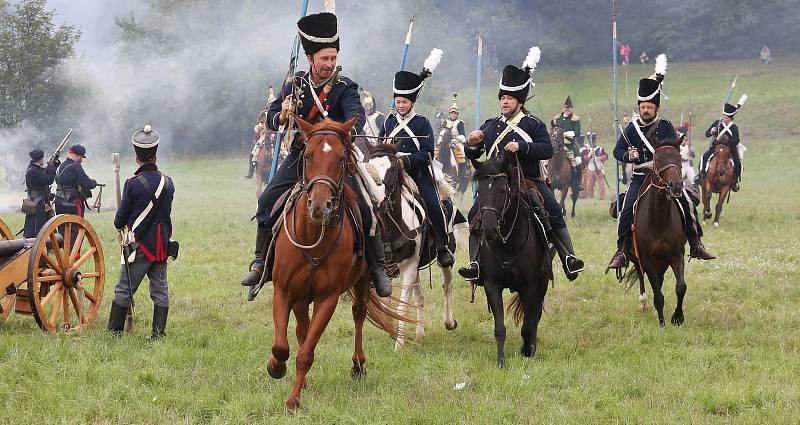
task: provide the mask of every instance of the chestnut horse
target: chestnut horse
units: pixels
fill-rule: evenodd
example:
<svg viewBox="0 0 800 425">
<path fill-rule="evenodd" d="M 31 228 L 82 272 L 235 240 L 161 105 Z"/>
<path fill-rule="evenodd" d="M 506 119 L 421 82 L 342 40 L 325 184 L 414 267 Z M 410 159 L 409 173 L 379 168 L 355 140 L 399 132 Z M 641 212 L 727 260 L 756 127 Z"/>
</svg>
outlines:
<svg viewBox="0 0 800 425">
<path fill-rule="evenodd" d="M 338 123 L 328 119 L 313 125 L 296 117 L 299 128 L 308 140 L 302 157 L 303 173 L 299 195 L 294 201 L 290 200 L 284 208 L 282 230 L 277 233 L 273 271 L 274 293 L 272 303 L 275 338 L 268 364 L 269 376 L 278 379 L 285 375 L 289 350 L 287 331 L 290 310 L 294 312 L 297 323 L 296 332 L 299 348 L 296 360 L 296 373 L 291 394 L 284 404 L 290 413 L 299 407 L 299 397 L 314 359 L 314 350 L 334 312 L 341 294 L 347 293 L 352 299 L 352 312 L 355 324 L 355 348 L 352 358 L 351 377 L 358 378 L 365 376 L 365 356 L 362 346 L 362 331 L 365 318 L 393 337 L 397 337 L 395 320 L 406 321 L 371 290 L 365 259 L 356 253 L 356 246 L 364 246 L 363 240 L 359 242 L 360 215 L 355 193 L 348 185 L 348 176 L 352 176 L 356 165 L 350 131 L 356 122 L 356 117 L 345 123 Z M 309 305 L 314 303 L 313 316 L 309 319 Z"/>
<path fill-rule="evenodd" d="M 712 217 L 710 206 L 712 196 L 715 193 L 719 193 L 713 223 L 714 227 L 719 227 L 719 221 L 724 201 L 729 200 L 733 177 L 734 169 L 726 133 L 721 140 L 714 139 L 714 151 L 713 156 L 708 162 L 706 175 L 702 183 L 702 196 L 704 208 L 703 216 L 704 222 Z"/>
<path fill-rule="evenodd" d="M 684 277 L 684 247 L 687 241 L 685 234 L 681 209 L 677 202 L 684 194 L 681 166 L 681 159 L 678 139 L 660 140 L 651 139 L 651 143 L 655 149 L 652 172 L 647 175 L 637 194 L 628 194 L 628 196 L 637 196 L 634 212 L 632 231 L 633 246 L 628 255 L 634 265 L 625 278 L 631 283 L 638 279 L 640 290 L 640 300 L 642 311 L 646 311 L 647 305 L 644 283 L 644 274 L 649 279 L 654 295 L 653 302 L 658 315 L 659 324 L 664 327 L 664 297 L 662 289 L 665 274 L 668 268 L 672 269 L 676 279 L 677 306 L 671 319 L 672 324 L 681 325 L 685 321 L 682 306 L 687 287 Z"/>
<path fill-rule="evenodd" d="M 277 136 L 277 132 L 266 130 L 262 140 L 263 145 L 255 159 L 256 163 L 256 168 L 255 172 L 257 189 L 257 197 L 260 197 L 263 190 L 269 180 L 269 176 L 271 169 L 272 160 Z"/>
<path fill-rule="evenodd" d="M 566 153 L 566 149 L 564 143 L 564 130 L 551 124 L 550 136 L 553 147 L 553 156 L 547 163 L 547 174 L 550 179 L 553 191 L 557 190 L 561 190 L 560 203 L 563 215 L 566 215 L 565 201 L 569 191 L 571 190 L 572 207 L 570 216 L 574 219 L 576 205 L 579 195 L 578 186 L 578 182 L 574 181 L 572 173 L 572 167 Z"/>
</svg>

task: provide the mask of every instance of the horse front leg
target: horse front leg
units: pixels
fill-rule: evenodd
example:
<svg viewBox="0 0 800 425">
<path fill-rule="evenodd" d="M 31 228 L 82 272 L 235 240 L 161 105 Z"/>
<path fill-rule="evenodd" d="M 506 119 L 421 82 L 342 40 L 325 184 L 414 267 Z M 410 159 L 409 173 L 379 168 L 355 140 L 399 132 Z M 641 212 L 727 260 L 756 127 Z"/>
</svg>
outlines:
<svg viewBox="0 0 800 425">
<path fill-rule="evenodd" d="M 281 379 L 286 373 L 286 362 L 289 356 L 289 350 L 287 332 L 290 309 L 292 309 L 290 295 L 281 287 L 276 286 L 273 294 L 272 307 L 275 338 L 272 348 L 272 353 L 268 361 L 267 369 L 270 376 L 275 379 Z"/>
<path fill-rule="evenodd" d="M 676 308 L 671 318 L 671 323 L 676 326 L 680 326 L 684 323 L 683 302 L 687 287 L 684 274 L 685 268 L 685 264 L 682 256 L 676 259 L 671 265 L 676 281 L 676 286 L 675 291 L 677 298 L 677 303 Z"/>
<path fill-rule="evenodd" d="M 726 186 L 720 191 L 717 202 L 715 210 L 715 214 L 713 224 L 714 228 L 718 228 L 721 214 L 723 207 L 723 205 L 729 195 L 730 191 L 730 186 Z"/>
<path fill-rule="evenodd" d="M 399 314 L 405 317 L 408 308 L 408 304 L 411 293 L 411 289 L 418 278 L 417 262 L 410 259 L 401 262 L 399 266 L 401 273 L 401 277 L 402 281 L 398 309 Z M 398 351 L 405 345 L 405 329 L 406 325 L 404 321 L 398 321 L 398 336 L 395 342 L 395 350 Z"/>
<path fill-rule="evenodd" d="M 577 187 L 576 186 L 573 190 L 571 197 L 572 201 L 571 218 L 575 218 L 576 203 L 577 203 L 579 195 L 579 191 L 577 191 Z"/>
<path fill-rule="evenodd" d="M 569 190 L 570 189 L 566 188 L 561 190 L 560 203 L 559 201 L 560 208 L 561 206 L 562 215 L 566 215 L 566 211 L 565 202 Z"/>
<path fill-rule="evenodd" d="M 296 336 L 298 343 L 298 347 L 301 347 L 304 343 L 307 337 L 310 322 L 309 309 L 309 302 L 300 302 L 295 304 L 292 310 L 296 320 Z M 303 382 L 303 388 L 307 388 L 307 382 Z"/>
<path fill-rule="evenodd" d="M 364 279 L 361 283 L 357 284 L 355 292 L 355 299 L 353 300 L 352 311 L 355 327 L 355 345 L 352 360 L 351 377 L 354 379 L 360 379 L 366 375 L 365 362 L 365 355 L 363 349 L 363 326 L 366 316 L 366 305 L 369 300 L 369 282 Z"/>
<path fill-rule="evenodd" d="M 703 212 L 703 219 L 702 224 L 705 225 L 707 219 L 712 217 L 710 209 L 710 204 L 712 195 L 712 191 L 708 187 L 709 184 L 704 180 L 702 187 Z M 708 176 L 705 178 L 708 179 Z"/>
<path fill-rule="evenodd" d="M 458 325 L 457 321 L 453 318 L 452 304 L 453 300 L 453 290 L 452 279 L 453 275 L 451 266 L 446 268 L 442 268 L 442 286 L 444 295 L 443 302 L 444 311 L 443 312 L 443 319 L 446 330 L 455 330 Z"/>
<path fill-rule="evenodd" d="M 418 273 L 414 284 L 412 287 L 412 295 L 414 298 L 417 316 L 417 320 L 415 337 L 415 341 L 420 341 L 425 337 L 424 324 L 424 314 L 425 310 L 424 308 L 425 300 L 419 275 Z"/>
<path fill-rule="evenodd" d="M 663 272 L 660 273 L 656 271 L 648 271 L 647 276 L 654 294 L 653 297 L 653 301 L 658 317 L 660 327 L 665 327 L 664 315 L 663 311 L 664 307 L 664 296 L 662 291 L 663 279 Z"/>
<path fill-rule="evenodd" d="M 333 294 L 321 300 L 316 301 L 307 336 L 303 345 L 299 348 L 296 360 L 296 374 L 291 393 L 285 402 L 285 406 L 290 413 L 295 411 L 300 405 L 299 398 L 308 372 L 314 361 L 314 352 L 323 332 L 327 326 L 335 310 L 338 300 L 338 296 Z"/>
<path fill-rule="evenodd" d="M 488 304 L 494 318 L 494 334 L 496 342 L 497 356 L 497 363 L 499 367 L 504 368 L 505 364 L 505 355 L 504 351 L 506 336 L 506 329 L 504 323 L 504 312 L 502 296 L 502 292 L 503 288 L 485 282 L 484 287 Z"/>
</svg>

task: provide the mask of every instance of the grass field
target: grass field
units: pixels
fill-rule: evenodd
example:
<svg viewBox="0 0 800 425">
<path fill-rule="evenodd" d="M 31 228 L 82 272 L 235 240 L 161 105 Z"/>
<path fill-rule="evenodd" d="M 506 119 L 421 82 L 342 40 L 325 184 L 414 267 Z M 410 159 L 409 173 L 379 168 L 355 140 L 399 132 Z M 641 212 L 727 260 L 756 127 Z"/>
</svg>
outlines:
<svg viewBox="0 0 800 425">
<path fill-rule="evenodd" d="M 148 343 L 152 304 L 145 289 L 137 294 L 137 330 L 119 340 L 104 331 L 118 267 L 111 212 L 89 217 L 104 241 L 108 270 L 104 306 L 93 327 L 79 334 L 44 334 L 30 317 L 14 316 L 0 326 L 0 406 L 3 424 L 60 423 L 413 423 L 417 424 L 558 423 L 798 423 L 800 408 L 800 195 L 795 160 L 799 157 L 800 85 L 794 62 L 763 67 L 748 63 L 671 64 L 665 87 L 670 99 L 664 106 L 664 115 L 675 121 L 691 108 L 698 135 L 695 139 L 698 156 L 707 143 L 699 134 L 717 115 L 733 74 L 740 74 L 736 96 L 746 91 L 751 99 L 736 118 L 747 150 L 743 188 L 724 209 L 720 228 L 706 227 L 705 245 L 721 258 L 711 262 L 692 261 L 687 267 L 686 324 L 659 328 L 653 311 L 639 313 L 636 290 L 627 292 L 603 270 L 614 250 L 615 224 L 607 215 L 607 201 L 580 201 L 577 219 L 568 221 L 577 249 L 589 266 L 572 285 L 560 274 L 547 296 L 536 358 L 528 359 L 519 356 L 519 329 L 508 319 L 507 368 L 496 368 L 492 321 L 481 292 L 470 305 L 468 285 L 457 279 L 456 331 L 446 331 L 441 323 L 441 290 L 435 272 L 432 291 L 427 286 L 426 339 L 397 353 L 388 337 L 372 327 L 366 327 L 367 378 L 358 382 L 348 378 L 354 335 L 349 303 L 343 300 L 319 346 L 299 413 L 285 417 L 283 403 L 290 389 L 296 346 L 292 324 L 289 375 L 277 382 L 266 374 L 266 359 L 273 339 L 269 290 L 250 303 L 238 282 L 250 261 L 255 227 L 250 221 L 255 204 L 253 183 L 242 181 L 245 159 L 171 159 L 162 168 L 174 178 L 177 190 L 174 211 L 175 238 L 182 242 L 181 258 L 168 266 L 172 300 L 166 340 Z M 607 96 L 611 91 L 606 68 L 542 70 L 537 77 L 538 98 L 550 119 L 569 92 L 586 126 L 590 115 L 604 145 L 610 148 Z M 630 95 L 634 95 L 637 80 L 652 70 L 633 66 L 629 73 Z M 483 111 L 494 110 L 495 82 L 485 86 Z M 667 315 L 675 305 L 673 278 L 668 277 L 665 287 Z M 13 230 L 21 228 L 21 214 L 1 214 Z M 95 163 L 101 179 L 111 182 L 110 172 Z M 459 248 L 458 263 L 466 261 L 466 248 Z M 538 115 L 536 102 L 529 108 Z"/>
</svg>

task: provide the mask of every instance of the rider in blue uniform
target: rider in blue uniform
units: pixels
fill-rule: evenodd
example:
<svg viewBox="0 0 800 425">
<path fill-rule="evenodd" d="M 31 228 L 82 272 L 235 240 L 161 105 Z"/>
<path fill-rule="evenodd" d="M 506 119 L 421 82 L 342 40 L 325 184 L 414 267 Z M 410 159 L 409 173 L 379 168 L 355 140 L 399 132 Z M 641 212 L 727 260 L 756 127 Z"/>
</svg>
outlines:
<svg viewBox="0 0 800 425">
<path fill-rule="evenodd" d="M 574 280 L 583 269 L 585 263 L 575 256 L 571 240 L 560 207 L 541 172 L 540 162 L 552 158 L 553 152 L 550 137 L 545 124 L 538 118 L 530 114 L 524 107 L 532 84 L 529 68 L 521 69 L 513 65 L 508 65 L 503 71 L 498 98 L 500 102 L 501 116 L 487 121 L 477 130 L 470 134 L 467 143 L 466 157 L 477 160 L 485 151 L 487 158 L 495 158 L 503 152 L 507 155 L 514 153 L 525 178 L 535 183 L 544 200 L 544 205 L 536 208 L 543 225 L 548 232 L 548 237 L 553 241 L 563 265 L 564 272 L 569 280 Z M 477 256 L 480 241 L 478 235 L 470 235 L 469 248 L 471 262 L 468 267 L 459 268 L 459 273 L 468 280 L 479 280 L 479 266 Z M 477 197 L 468 215 L 470 223 L 479 210 Z M 537 197 L 532 196 L 534 203 Z"/>
<path fill-rule="evenodd" d="M 427 77 L 432 73 L 424 68 L 420 74 L 405 71 L 401 71 L 395 74 L 393 88 L 396 113 L 391 114 L 386 120 L 378 136 L 385 137 L 399 137 L 393 140 L 398 149 L 398 154 L 406 172 L 414 181 L 424 202 L 434 233 L 434 242 L 437 253 L 437 262 L 442 267 L 453 266 L 454 258 L 447 245 L 448 239 L 445 216 L 432 173 L 431 163 L 435 146 L 432 127 L 427 118 L 415 112 L 414 105 Z"/>
<path fill-rule="evenodd" d="M 621 162 L 633 164 L 633 173 L 619 217 L 618 230 L 617 250 L 608 266 L 609 269 L 617 269 L 625 267 L 628 260 L 625 253 L 630 242 L 631 228 L 633 220 L 633 209 L 639 190 L 647 174 L 652 172 L 653 153 L 641 137 L 649 138 L 653 136 L 658 140 L 678 138 L 671 122 L 658 116 L 660 101 L 661 83 L 664 77 L 661 73 L 640 80 L 638 91 L 639 114 L 626 127 L 618 140 L 614 150 L 614 157 Z M 690 246 L 690 257 L 707 260 L 716 258 L 706 250 L 701 241 L 702 231 L 693 203 L 684 190 L 684 197 L 678 200 L 684 211 L 684 216 L 692 218 L 685 228 Z"/>
<path fill-rule="evenodd" d="M 337 19 L 334 14 L 325 12 L 307 16 L 299 20 L 297 24 L 301 41 L 309 63 L 309 71 L 298 72 L 283 87 L 278 101 L 272 103 L 267 113 L 266 124 L 272 131 L 280 131 L 287 124 L 289 111 L 308 122 L 318 122 L 326 117 L 339 122 L 344 122 L 358 116 L 353 132 L 361 135 L 365 122 L 365 112 L 361 102 L 357 84 L 347 77 L 335 75 L 337 58 L 339 50 L 339 37 Z M 280 216 L 272 212 L 283 210 L 277 205 L 280 197 L 297 183 L 302 173 L 301 154 L 305 146 L 302 134 L 298 131 L 290 147 L 289 154 L 283 161 L 259 199 L 256 215 L 257 226 L 255 257 L 251 264 L 250 269 L 241 282 L 245 286 L 254 286 L 259 283 L 265 264 L 265 257 L 272 238 L 272 227 Z M 391 281 L 385 273 L 383 245 L 379 231 L 367 237 L 366 255 L 371 279 L 379 296 L 391 295 Z M 348 181 L 355 189 L 365 231 L 374 227 L 372 221 L 372 203 L 357 186 L 356 178 L 351 176 Z M 271 270 L 267 270 L 267 281 L 271 280 Z M 297 99 L 292 95 L 296 86 L 298 92 Z"/>
<path fill-rule="evenodd" d="M 708 162 L 715 149 L 715 144 L 721 137 L 726 136 L 727 145 L 729 148 L 731 158 L 734 164 L 734 172 L 732 190 L 738 193 L 741 174 L 741 160 L 738 147 L 740 141 L 740 137 L 738 127 L 734 122 L 734 116 L 747 98 L 744 94 L 737 105 L 725 104 L 722 116 L 722 123 L 717 120 L 714 121 L 705 133 L 705 137 L 713 137 L 708 149 L 703 155 L 698 175 L 695 178 L 695 183 L 699 185 L 706 174 Z M 719 138 L 716 133 L 720 134 Z"/>
</svg>

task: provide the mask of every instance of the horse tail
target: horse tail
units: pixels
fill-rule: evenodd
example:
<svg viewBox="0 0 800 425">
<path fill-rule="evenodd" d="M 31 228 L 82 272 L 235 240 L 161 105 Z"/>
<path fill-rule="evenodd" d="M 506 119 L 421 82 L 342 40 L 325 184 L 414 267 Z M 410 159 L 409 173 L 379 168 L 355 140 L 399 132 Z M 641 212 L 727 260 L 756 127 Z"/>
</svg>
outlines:
<svg viewBox="0 0 800 425">
<path fill-rule="evenodd" d="M 510 312 L 513 316 L 516 327 L 523 321 L 524 317 L 524 307 L 522 299 L 519 292 L 518 292 L 513 295 L 511 300 L 507 309 L 507 312 Z"/>
<path fill-rule="evenodd" d="M 395 340 L 401 337 L 406 338 L 405 332 L 401 335 L 396 322 L 403 322 L 411 324 L 419 324 L 419 321 L 410 317 L 410 314 L 415 312 L 416 306 L 405 302 L 405 314 L 398 309 L 402 301 L 394 297 L 388 297 L 382 298 L 378 296 L 374 289 L 370 289 L 368 299 L 365 306 L 367 320 L 375 326 L 388 334 Z M 354 301 L 356 297 L 355 287 L 354 286 L 347 291 L 348 296 Z"/>
</svg>

